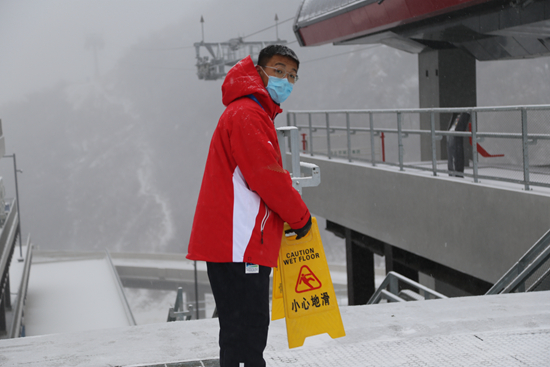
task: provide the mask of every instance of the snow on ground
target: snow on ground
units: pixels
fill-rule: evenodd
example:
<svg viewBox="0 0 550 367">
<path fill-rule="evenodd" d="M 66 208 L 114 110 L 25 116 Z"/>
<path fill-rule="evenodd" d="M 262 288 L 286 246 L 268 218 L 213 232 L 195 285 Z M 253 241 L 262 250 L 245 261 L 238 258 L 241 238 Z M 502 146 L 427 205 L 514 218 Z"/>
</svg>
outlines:
<svg viewBox="0 0 550 367">
<path fill-rule="evenodd" d="M 347 336 L 333 340 L 325 334 L 307 338 L 303 346 L 289 351 L 286 336 L 285 320 L 272 321 L 265 357 L 269 366 L 315 366 L 319 367 L 350 366 L 481 366 L 546 366 L 550 355 L 550 291 L 529 293 L 457 298 L 439 300 L 340 307 Z M 5 340 L 0 341 L 0 366 L 24 365 L 30 367 L 71 366 L 134 366 L 217 358 L 218 323 L 215 318 L 195 321 L 163 323 Z"/>
<path fill-rule="evenodd" d="M 26 335 L 30 336 L 114 327 L 127 326 L 131 324 L 127 318 L 117 287 L 114 275 L 106 258 L 100 259 L 89 259 L 70 261 L 52 261 L 32 264 L 25 309 L 25 315 Z"/>
<path fill-rule="evenodd" d="M 149 289 L 133 288 L 125 288 L 124 290 L 137 325 L 149 324 L 166 322 L 169 309 L 174 306 L 177 292 L 175 291 Z M 184 304 L 188 304 L 184 292 Z"/>
</svg>

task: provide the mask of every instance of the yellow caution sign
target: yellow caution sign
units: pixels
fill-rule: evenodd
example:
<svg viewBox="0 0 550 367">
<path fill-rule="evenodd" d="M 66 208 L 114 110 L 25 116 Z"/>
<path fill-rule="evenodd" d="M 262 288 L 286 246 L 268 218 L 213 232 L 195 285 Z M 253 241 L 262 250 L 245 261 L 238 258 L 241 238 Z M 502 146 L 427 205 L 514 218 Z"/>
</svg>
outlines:
<svg viewBox="0 0 550 367">
<path fill-rule="evenodd" d="M 284 312 L 286 319 L 287 332 L 289 348 L 302 346 L 306 337 L 326 333 L 333 338 L 345 336 L 344 329 L 321 239 L 316 219 L 312 217 L 312 227 L 310 233 L 297 241 L 295 235 L 290 237 L 283 236 L 279 257 L 279 267 L 274 274 L 274 296 L 278 287 L 276 281 L 277 273 L 280 273 L 282 285 Z M 285 230 L 290 229 L 289 225 L 285 224 Z M 279 302 L 274 298 L 273 305 Z M 277 316 L 281 316 L 279 310 Z"/>
<path fill-rule="evenodd" d="M 273 276 L 272 299 L 272 314 L 271 319 L 272 321 L 284 318 L 285 316 L 283 297 L 283 289 L 281 277 L 281 274 L 279 270 L 281 268 L 280 261 L 280 257 L 278 260 L 278 266 L 274 269 Z"/>
</svg>

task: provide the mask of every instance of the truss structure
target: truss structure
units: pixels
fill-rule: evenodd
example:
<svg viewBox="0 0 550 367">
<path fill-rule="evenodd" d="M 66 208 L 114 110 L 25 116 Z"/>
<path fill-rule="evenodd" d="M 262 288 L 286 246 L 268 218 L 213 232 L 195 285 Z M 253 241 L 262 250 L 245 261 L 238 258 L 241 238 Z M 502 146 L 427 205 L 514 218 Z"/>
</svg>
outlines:
<svg viewBox="0 0 550 367">
<path fill-rule="evenodd" d="M 213 42 L 211 43 L 202 41 L 193 44 L 196 50 L 196 59 L 197 75 L 200 80 L 215 80 L 224 78 L 226 74 L 226 67 L 229 68 L 245 57 L 249 55 L 256 61 L 260 51 L 265 47 L 272 44 L 287 44 L 286 40 L 268 41 L 255 41 L 249 42 L 243 41 L 242 37 L 230 39 L 228 42 Z M 206 54 L 201 56 L 201 50 Z"/>
</svg>

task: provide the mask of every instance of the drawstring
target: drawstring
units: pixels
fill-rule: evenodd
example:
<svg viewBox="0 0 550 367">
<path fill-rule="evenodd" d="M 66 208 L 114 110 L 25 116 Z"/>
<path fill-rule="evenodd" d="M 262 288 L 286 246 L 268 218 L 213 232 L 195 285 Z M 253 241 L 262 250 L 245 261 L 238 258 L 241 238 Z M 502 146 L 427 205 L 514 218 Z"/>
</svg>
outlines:
<svg viewBox="0 0 550 367">
<path fill-rule="evenodd" d="M 266 212 L 262 221 L 261 226 L 261 244 L 263 244 L 263 235 L 265 226 L 268 219 L 270 215 L 270 211 L 266 204 L 265 206 Z"/>
</svg>

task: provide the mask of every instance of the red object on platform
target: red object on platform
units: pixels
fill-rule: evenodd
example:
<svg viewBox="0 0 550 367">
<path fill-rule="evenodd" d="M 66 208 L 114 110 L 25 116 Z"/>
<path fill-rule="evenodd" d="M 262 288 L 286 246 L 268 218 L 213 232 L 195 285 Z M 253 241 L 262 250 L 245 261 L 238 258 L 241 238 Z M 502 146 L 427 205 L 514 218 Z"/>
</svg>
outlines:
<svg viewBox="0 0 550 367">
<path fill-rule="evenodd" d="M 306 138 L 307 134 L 305 133 L 300 134 L 302 135 L 302 140 L 303 150 L 304 152 L 307 151 L 307 142 Z"/>
<path fill-rule="evenodd" d="M 483 147 L 482 148 L 478 142 L 477 144 L 477 152 L 483 156 L 484 157 L 490 157 L 488 158 L 497 157 L 503 157 L 504 155 L 505 154 L 500 154 L 492 155 L 487 152 Z M 471 123 L 469 123 L 468 126 L 470 132 L 472 131 L 471 128 Z M 472 145 L 472 137 L 470 137 L 469 140 L 470 145 Z"/>
</svg>

